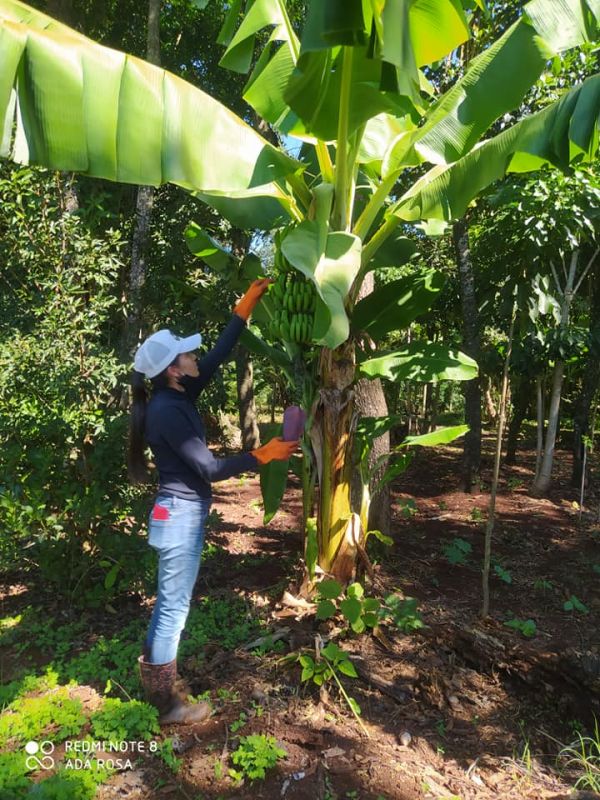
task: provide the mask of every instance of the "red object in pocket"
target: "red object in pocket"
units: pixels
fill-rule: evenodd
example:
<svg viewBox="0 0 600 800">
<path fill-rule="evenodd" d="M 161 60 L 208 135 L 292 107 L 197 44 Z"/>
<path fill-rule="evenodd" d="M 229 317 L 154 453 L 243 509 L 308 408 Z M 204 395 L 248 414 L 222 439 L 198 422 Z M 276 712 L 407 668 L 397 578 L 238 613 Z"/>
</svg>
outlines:
<svg viewBox="0 0 600 800">
<path fill-rule="evenodd" d="M 158 504 L 155 504 L 153 510 L 152 519 L 157 520 L 169 520 L 169 510 L 166 508 Z"/>
</svg>

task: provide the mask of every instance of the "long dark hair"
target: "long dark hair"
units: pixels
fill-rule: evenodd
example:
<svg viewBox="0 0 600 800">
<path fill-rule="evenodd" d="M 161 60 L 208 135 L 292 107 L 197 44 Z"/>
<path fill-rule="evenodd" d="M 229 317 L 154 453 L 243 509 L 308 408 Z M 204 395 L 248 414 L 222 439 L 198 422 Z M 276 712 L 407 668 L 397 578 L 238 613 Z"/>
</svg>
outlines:
<svg viewBox="0 0 600 800">
<path fill-rule="evenodd" d="M 129 480 L 133 484 L 147 483 L 150 478 L 146 453 L 146 445 L 144 433 L 147 403 L 149 398 L 144 374 L 134 370 L 131 377 L 132 399 L 130 414 L 127 464 Z M 179 356 L 177 356 L 165 369 L 150 381 L 154 390 L 168 388 L 168 380 L 167 371 L 168 367 L 177 363 Z"/>
</svg>

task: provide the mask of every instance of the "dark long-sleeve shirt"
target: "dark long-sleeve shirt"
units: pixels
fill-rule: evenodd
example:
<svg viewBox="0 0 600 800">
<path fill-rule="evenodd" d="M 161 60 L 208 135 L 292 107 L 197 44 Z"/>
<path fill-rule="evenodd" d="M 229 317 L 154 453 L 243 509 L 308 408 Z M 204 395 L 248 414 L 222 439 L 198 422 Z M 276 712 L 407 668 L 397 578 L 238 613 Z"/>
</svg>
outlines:
<svg viewBox="0 0 600 800">
<path fill-rule="evenodd" d="M 250 452 L 224 458 L 215 458 L 207 446 L 204 425 L 194 402 L 232 350 L 240 336 L 245 324 L 244 320 L 234 314 L 211 351 L 198 361 L 199 377 L 190 379 L 185 391 L 169 388 L 155 390 L 147 408 L 145 427 L 146 440 L 152 451 L 159 473 L 159 493 L 193 500 L 211 497 L 211 483 L 231 477 L 247 471 L 255 471 L 258 467 L 257 459 Z"/>
</svg>

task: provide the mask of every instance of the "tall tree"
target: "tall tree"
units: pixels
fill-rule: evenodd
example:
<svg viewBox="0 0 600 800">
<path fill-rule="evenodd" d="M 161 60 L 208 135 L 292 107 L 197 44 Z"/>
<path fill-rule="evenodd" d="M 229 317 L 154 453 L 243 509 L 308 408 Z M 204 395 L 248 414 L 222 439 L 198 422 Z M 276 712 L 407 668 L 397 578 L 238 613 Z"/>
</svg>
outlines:
<svg viewBox="0 0 600 800">
<path fill-rule="evenodd" d="M 463 316 L 463 349 L 469 356 L 478 362 L 480 351 L 479 314 L 475 289 L 474 273 L 469 244 L 468 224 L 463 217 L 453 225 L 452 233 L 460 279 L 459 283 Z M 479 377 L 464 383 L 465 405 L 465 421 L 469 426 L 469 430 L 465 437 L 463 455 L 463 486 L 465 491 L 471 493 L 479 484 L 481 453 L 481 386 Z"/>
<path fill-rule="evenodd" d="M 589 334 L 586 354 L 583 365 L 583 374 L 581 388 L 574 405 L 573 418 L 573 459 L 572 482 L 573 486 L 577 487 L 581 485 L 583 474 L 584 451 L 586 446 L 585 440 L 590 434 L 590 424 L 591 408 L 600 384 L 600 271 L 597 264 L 591 275 L 590 286 Z"/>
<path fill-rule="evenodd" d="M 156 189 L 152 186 L 140 186 L 137 191 L 135 215 L 132 239 L 131 261 L 128 285 L 128 313 L 125 319 L 122 354 L 125 361 L 130 360 L 133 351 L 140 339 L 142 319 L 142 290 L 146 275 L 146 255 L 149 245 L 152 212 Z M 147 41 L 146 58 L 151 64 L 160 65 L 160 20 L 161 0 L 148 0 L 147 31 Z"/>
</svg>

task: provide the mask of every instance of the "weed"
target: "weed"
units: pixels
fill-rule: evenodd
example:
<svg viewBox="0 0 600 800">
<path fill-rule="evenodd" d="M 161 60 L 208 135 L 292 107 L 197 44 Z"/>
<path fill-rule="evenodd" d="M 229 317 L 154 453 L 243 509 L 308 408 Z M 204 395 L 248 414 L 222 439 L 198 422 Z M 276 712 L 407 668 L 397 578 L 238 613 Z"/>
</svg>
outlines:
<svg viewBox="0 0 600 800">
<path fill-rule="evenodd" d="M 418 507 L 413 499 L 409 499 L 398 503 L 401 516 L 406 519 L 410 519 L 418 514 Z"/>
<path fill-rule="evenodd" d="M 385 599 L 385 603 L 380 612 L 380 618 L 391 622 L 406 634 L 425 627 L 425 625 L 420 614 L 417 610 L 417 599 L 408 597 L 404 598 L 397 594 L 390 594 Z"/>
<path fill-rule="evenodd" d="M 214 775 L 216 780 L 218 781 L 222 780 L 224 772 L 224 767 L 223 763 L 220 759 L 216 759 L 214 765 Z"/>
<path fill-rule="evenodd" d="M 229 702 L 236 703 L 240 702 L 240 697 L 239 692 L 222 687 L 217 688 L 217 697 L 221 700 L 225 702 Z"/>
<path fill-rule="evenodd" d="M 127 740 L 147 741 L 160 731 L 158 723 L 158 712 L 154 707 L 144 702 L 135 700 L 124 702 L 117 698 L 107 698 L 102 708 L 91 715 L 90 720 L 95 739 L 116 742 Z"/>
<path fill-rule="evenodd" d="M 243 710 L 239 715 L 238 719 L 233 722 L 229 726 L 231 733 L 235 733 L 246 725 L 248 721 L 248 716 Z"/>
<path fill-rule="evenodd" d="M 20 798 L 25 795 L 31 783 L 26 776 L 27 770 L 25 760 L 26 756 L 25 753 L 17 753 L 8 752 L 4 753 L 0 753 L 0 800 L 9 800 L 9 798 Z"/>
<path fill-rule="evenodd" d="M 280 758 L 284 758 L 288 753 L 278 745 L 274 737 L 261 734 L 255 734 L 240 738 L 238 747 L 231 755 L 232 762 L 240 769 L 230 769 L 228 774 L 240 783 L 245 777 L 251 780 L 264 779 L 267 770 L 275 766 Z"/>
<path fill-rule="evenodd" d="M 369 735 L 360 718 L 361 710 L 356 700 L 347 694 L 337 673 L 341 673 L 350 677 L 357 677 L 356 670 L 347 653 L 334 643 L 330 641 L 327 646 L 321 650 L 321 659 L 315 661 L 310 655 L 300 655 L 297 659 L 302 667 L 301 681 L 312 680 L 316 685 L 320 686 L 330 679 L 334 679 L 342 695 L 364 732 Z"/>
<path fill-rule="evenodd" d="M 552 591 L 554 587 L 551 581 L 542 578 L 538 578 L 534 583 L 534 590 L 544 593 L 547 591 Z"/>
<path fill-rule="evenodd" d="M 450 544 L 446 544 L 443 548 L 443 553 L 448 562 L 453 565 L 467 565 L 468 557 L 472 551 L 472 545 L 467 541 L 458 537 L 453 539 Z"/>
<path fill-rule="evenodd" d="M 531 619 L 524 620 L 517 618 L 512 618 L 504 622 L 505 626 L 509 627 L 521 632 L 525 637 L 530 638 L 536 635 L 537 629 L 535 622 Z"/>
<path fill-rule="evenodd" d="M 565 760 L 565 768 L 575 769 L 579 774 L 574 787 L 576 789 L 588 789 L 595 792 L 600 792 L 600 732 L 597 719 L 595 719 L 593 736 L 583 736 L 581 732 L 577 732 L 577 739 L 569 745 L 562 748 L 558 757 Z"/>
<path fill-rule="evenodd" d="M 78 734 L 86 721 L 80 701 L 69 697 L 67 687 L 60 687 L 43 696 L 18 698 L 11 703 L 0 718 L 0 746 L 5 746 L 9 741 L 21 744 L 29 740 L 36 740 L 43 738 L 56 742 Z"/>
<path fill-rule="evenodd" d="M 173 773 L 177 773 L 181 769 L 182 759 L 176 757 L 173 747 L 173 742 L 172 738 L 165 738 L 162 742 L 157 752 L 164 763 Z"/>
<path fill-rule="evenodd" d="M 563 604 L 563 610 L 568 611 L 577 611 L 584 614 L 588 614 L 589 610 L 585 604 L 580 601 L 575 595 L 571 595 L 568 601 Z"/>
<path fill-rule="evenodd" d="M 32 786 L 26 797 L 38 800 L 91 800 L 95 797 L 98 785 L 110 777 L 111 771 L 99 766 L 92 759 L 90 769 L 75 770 L 66 768 L 61 768 L 52 776 Z"/>
<path fill-rule="evenodd" d="M 230 650 L 260 633 L 261 627 L 259 621 L 250 615 L 244 601 L 234 596 L 227 598 L 205 598 L 191 609 L 186 626 L 186 631 L 180 645 L 179 653 L 181 658 L 197 655 L 205 646 L 209 642 L 217 642 L 223 649 Z"/>
<path fill-rule="evenodd" d="M 272 637 L 267 636 L 261 645 L 252 651 L 253 655 L 262 658 L 269 652 L 282 653 L 285 651 L 285 643 L 280 639 L 273 641 Z"/>
<path fill-rule="evenodd" d="M 446 726 L 445 721 L 442 719 L 437 722 L 435 726 L 437 734 L 443 739 L 446 737 Z"/>
<path fill-rule="evenodd" d="M 511 572 L 503 567 L 499 564 L 494 564 L 494 573 L 504 582 L 508 584 L 512 584 L 512 577 Z"/>
<path fill-rule="evenodd" d="M 249 501 L 248 505 L 254 512 L 258 514 L 262 514 L 264 510 L 264 506 L 262 500 L 258 498 L 254 498 Z"/>
<path fill-rule="evenodd" d="M 524 480 L 514 477 L 510 477 L 507 482 L 507 488 L 511 491 L 521 488 L 524 484 Z"/>
<path fill-rule="evenodd" d="M 325 579 L 318 585 L 319 601 L 317 606 L 316 619 L 325 620 L 335 615 L 339 610 L 348 622 L 355 633 L 363 633 L 368 627 L 372 628 L 376 626 L 379 620 L 380 602 L 374 598 L 364 597 L 364 589 L 360 583 L 353 583 L 347 587 L 346 596 L 339 601 L 339 605 L 333 602 L 338 600 L 342 592 L 342 586 L 335 580 Z"/>
<path fill-rule="evenodd" d="M 203 562 L 206 562 L 217 557 L 225 552 L 225 548 L 219 545 L 212 542 L 207 542 L 204 546 L 202 553 L 202 558 Z"/>
<path fill-rule="evenodd" d="M 477 507 L 473 507 L 471 511 L 470 516 L 471 520 L 478 523 L 485 521 L 485 515 L 483 511 Z"/>
</svg>

